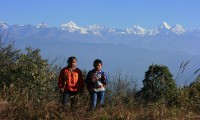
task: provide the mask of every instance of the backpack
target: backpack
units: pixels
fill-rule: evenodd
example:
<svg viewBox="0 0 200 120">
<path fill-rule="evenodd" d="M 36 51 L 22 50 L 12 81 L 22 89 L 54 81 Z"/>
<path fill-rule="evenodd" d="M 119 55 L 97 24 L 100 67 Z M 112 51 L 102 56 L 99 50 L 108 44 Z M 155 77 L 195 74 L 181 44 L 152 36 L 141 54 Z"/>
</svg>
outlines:
<svg viewBox="0 0 200 120">
<path fill-rule="evenodd" d="M 104 72 L 102 72 L 101 75 L 101 82 L 106 85 L 107 85 L 108 81 L 108 79 Z M 106 80 L 104 80 L 103 76 L 106 76 Z"/>
</svg>

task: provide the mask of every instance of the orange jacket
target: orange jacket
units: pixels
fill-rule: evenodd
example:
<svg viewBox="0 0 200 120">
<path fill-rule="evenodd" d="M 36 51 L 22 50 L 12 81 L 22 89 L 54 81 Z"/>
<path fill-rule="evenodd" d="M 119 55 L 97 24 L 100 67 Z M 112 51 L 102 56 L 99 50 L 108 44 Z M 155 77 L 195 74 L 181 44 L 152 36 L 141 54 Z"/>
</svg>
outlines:
<svg viewBox="0 0 200 120">
<path fill-rule="evenodd" d="M 83 88 L 84 83 L 82 73 L 80 69 L 76 68 L 76 69 L 72 71 L 67 67 L 63 68 L 60 72 L 60 74 L 58 80 L 58 85 L 61 90 L 64 88 L 64 91 L 73 91 L 75 92 L 83 89 Z"/>
</svg>

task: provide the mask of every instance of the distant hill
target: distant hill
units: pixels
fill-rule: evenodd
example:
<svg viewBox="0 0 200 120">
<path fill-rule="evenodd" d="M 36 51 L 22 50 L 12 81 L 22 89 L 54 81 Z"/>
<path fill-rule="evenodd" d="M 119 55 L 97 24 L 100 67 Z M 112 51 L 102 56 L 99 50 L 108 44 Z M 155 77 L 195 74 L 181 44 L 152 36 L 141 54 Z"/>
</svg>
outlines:
<svg viewBox="0 0 200 120">
<path fill-rule="evenodd" d="M 15 41 L 17 47 L 22 48 L 26 46 L 31 46 L 35 48 L 40 48 L 42 51 L 42 55 L 46 58 L 50 58 L 57 57 L 62 60 L 72 55 L 76 56 L 78 59 L 78 66 L 82 69 L 92 69 L 92 63 L 94 59 L 99 58 L 103 60 L 104 66 L 104 70 L 108 73 L 113 74 L 117 71 L 121 71 L 125 74 L 131 75 L 134 79 L 138 80 L 140 85 L 144 77 L 144 73 L 152 63 L 161 64 L 167 65 L 174 75 L 175 77 L 178 72 L 179 67 L 182 61 L 191 60 L 182 76 L 178 78 L 177 83 L 181 85 L 187 80 L 200 65 L 199 60 L 200 62 L 200 29 L 189 30 L 185 30 L 183 26 L 177 24 L 172 26 L 165 22 L 153 29 L 148 30 L 136 25 L 130 28 L 119 29 L 111 28 L 105 26 L 99 25 L 93 25 L 85 27 L 81 27 L 77 25 L 72 21 L 57 27 L 51 27 L 44 23 L 36 25 L 9 25 L 4 22 L 0 22 L 0 34 L 2 35 L 2 39 L 6 39 L 7 34 L 8 35 L 7 39 Z M 197 76 L 196 76 L 188 81 L 194 80 Z"/>
</svg>

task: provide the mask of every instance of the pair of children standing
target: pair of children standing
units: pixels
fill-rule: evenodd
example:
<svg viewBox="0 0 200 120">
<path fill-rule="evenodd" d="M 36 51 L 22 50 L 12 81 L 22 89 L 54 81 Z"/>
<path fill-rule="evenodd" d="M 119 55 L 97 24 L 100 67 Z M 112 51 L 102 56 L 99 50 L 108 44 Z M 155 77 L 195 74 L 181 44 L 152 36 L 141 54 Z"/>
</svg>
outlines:
<svg viewBox="0 0 200 120">
<path fill-rule="evenodd" d="M 81 70 L 76 67 L 77 59 L 74 57 L 69 57 L 68 62 L 68 66 L 64 68 L 60 71 L 60 73 L 58 81 L 58 85 L 60 89 L 62 96 L 62 97 L 61 101 L 63 105 L 66 105 L 68 102 L 69 98 L 73 98 L 71 100 L 71 105 L 73 105 L 75 100 L 73 96 L 77 94 L 79 92 L 83 91 L 84 83 L 84 82 Z M 101 60 L 97 59 L 96 59 L 93 64 L 94 69 L 89 71 L 85 80 L 86 85 L 90 95 L 90 110 L 96 109 L 95 108 L 98 101 L 102 107 L 104 105 L 104 101 L 105 87 L 108 81 L 106 74 L 101 70 L 103 65 Z"/>
</svg>

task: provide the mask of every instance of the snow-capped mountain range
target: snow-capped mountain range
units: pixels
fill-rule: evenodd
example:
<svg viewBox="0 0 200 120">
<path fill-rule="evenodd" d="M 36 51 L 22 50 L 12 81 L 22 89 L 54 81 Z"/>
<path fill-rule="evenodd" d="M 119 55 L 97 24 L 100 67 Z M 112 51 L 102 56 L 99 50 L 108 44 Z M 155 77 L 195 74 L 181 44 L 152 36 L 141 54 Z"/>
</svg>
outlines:
<svg viewBox="0 0 200 120">
<path fill-rule="evenodd" d="M 86 34 L 101 35 L 106 32 L 107 33 L 117 35 L 122 35 L 120 34 L 128 35 L 132 35 L 149 36 L 156 35 L 160 33 L 170 34 L 175 34 L 180 35 L 185 33 L 186 32 L 183 26 L 177 24 L 171 27 L 168 23 L 164 22 L 159 26 L 154 29 L 146 30 L 148 29 L 142 28 L 142 27 L 138 25 L 134 25 L 134 26 L 130 28 L 120 29 L 110 28 L 105 26 L 99 25 L 93 25 L 85 27 L 81 27 L 77 25 L 72 21 L 69 22 L 65 24 L 60 25 L 60 27 L 51 27 L 44 23 L 40 23 L 37 25 L 32 27 L 35 28 L 40 29 L 44 29 L 57 28 L 61 30 L 73 33 L 74 32 L 82 34 Z M 13 26 L 10 26 L 4 22 L 0 21 L 0 28 L 3 29 L 10 29 L 8 28 Z M 21 25 L 18 27 L 22 27 L 27 25 Z"/>
<path fill-rule="evenodd" d="M 86 27 L 80 27 L 76 25 L 73 21 L 63 24 L 59 27 L 63 30 L 65 30 L 69 32 L 79 32 L 81 34 L 89 34 L 91 33 L 95 35 L 100 35 L 102 31 L 104 31 L 111 34 L 122 34 L 129 35 L 129 34 L 145 36 L 146 35 L 155 35 L 161 33 L 167 33 L 165 34 L 172 33 L 177 34 L 179 35 L 185 33 L 185 29 L 180 25 L 176 24 L 175 26 L 171 27 L 168 23 L 164 22 L 159 26 L 154 29 L 150 30 L 147 30 L 137 25 L 135 25 L 131 28 L 121 29 L 122 30 L 117 30 L 113 28 L 109 28 L 104 26 L 96 25 L 94 25 Z"/>
<path fill-rule="evenodd" d="M 84 27 L 79 26 L 75 23 L 71 21 L 58 27 L 53 27 L 43 23 L 36 25 L 8 25 L 7 23 L 0 21 L 0 31 L 1 39 L 7 39 L 15 41 L 17 47 L 22 48 L 27 46 L 31 46 L 37 48 L 41 48 L 43 56 L 48 57 L 49 55 L 54 56 L 61 58 L 66 58 L 72 55 L 77 57 L 81 68 L 92 69 L 92 63 L 95 58 L 99 58 L 103 60 L 105 67 L 104 66 L 105 71 L 109 71 L 110 73 L 114 73 L 118 69 L 122 69 L 123 72 L 130 74 L 139 81 L 139 85 L 144 77 L 144 73 L 152 63 L 159 64 L 163 64 L 168 66 L 174 75 L 178 72 L 178 68 L 182 61 L 191 60 L 190 66 L 186 72 L 184 76 L 177 81 L 180 84 L 184 83 L 188 76 L 190 76 L 194 71 L 200 67 L 200 28 L 195 29 L 191 30 L 186 30 L 182 25 L 176 24 L 172 26 L 165 22 L 152 29 L 146 29 L 141 27 L 137 25 L 133 25 L 133 27 L 120 29 L 112 28 L 106 26 L 100 25 L 92 25 Z"/>
</svg>

